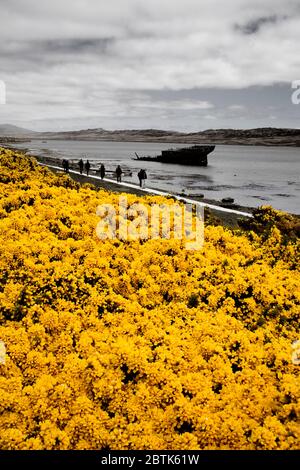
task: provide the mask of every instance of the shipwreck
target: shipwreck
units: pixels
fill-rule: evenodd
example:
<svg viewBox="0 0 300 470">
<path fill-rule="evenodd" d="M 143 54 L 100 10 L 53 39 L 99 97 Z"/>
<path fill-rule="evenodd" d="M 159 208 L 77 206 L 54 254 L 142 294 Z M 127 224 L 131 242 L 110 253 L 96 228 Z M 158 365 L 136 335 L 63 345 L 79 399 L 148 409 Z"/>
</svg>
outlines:
<svg viewBox="0 0 300 470">
<path fill-rule="evenodd" d="M 169 163 L 186 165 L 203 166 L 207 166 L 208 162 L 207 156 L 215 150 L 215 146 L 193 145 L 195 146 L 188 147 L 165 150 L 161 151 L 161 155 L 155 156 L 156 157 L 148 156 L 139 156 L 135 152 L 136 158 L 133 160 L 144 161 L 149 161 L 165 163 Z"/>
</svg>

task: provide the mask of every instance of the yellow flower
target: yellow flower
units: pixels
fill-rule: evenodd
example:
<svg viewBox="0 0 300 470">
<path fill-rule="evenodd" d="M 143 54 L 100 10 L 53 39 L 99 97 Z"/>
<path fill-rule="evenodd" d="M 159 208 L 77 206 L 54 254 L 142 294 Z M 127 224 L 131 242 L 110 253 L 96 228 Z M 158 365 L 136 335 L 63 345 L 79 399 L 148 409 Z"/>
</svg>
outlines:
<svg viewBox="0 0 300 470">
<path fill-rule="evenodd" d="M 296 450 L 300 445 L 299 419 L 300 411 L 300 371 L 298 363 L 300 304 L 299 247 L 296 222 L 288 215 L 267 207 L 258 210 L 247 231 L 231 231 L 221 226 L 205 225 L 205 249 L 193 252 L 185 250 L 185 239 L 151 239 L 124 241 L 116 239 L 98 240 L 96 229 L 99 219 L 95 211 L 100 204 L 118 205 L 119 195 L 87 186 L 80 186 L 68 177 L 39 167 L 35 160 L 12 150 L 0 149 L 0 270 L 0 448 L 25 450 L 46 449 L 250 449 Z M 126 195 L 128 205 L 143 202 L 150 212 L 152 204 L 172 204 L 174 200 L 156 196 Z"/>
</svg>

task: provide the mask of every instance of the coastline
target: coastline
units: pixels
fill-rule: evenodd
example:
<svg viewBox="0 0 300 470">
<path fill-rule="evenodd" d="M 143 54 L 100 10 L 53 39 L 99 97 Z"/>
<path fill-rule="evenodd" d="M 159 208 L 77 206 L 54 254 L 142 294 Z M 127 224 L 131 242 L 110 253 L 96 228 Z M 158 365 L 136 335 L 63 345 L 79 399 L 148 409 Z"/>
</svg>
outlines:
<svg viewBox="0 0 300 470">
<path fill-rule="evenodd" d="M 188 167 L 177 168 L 172 166 L 169 173 L 167 166 L 145 164 L 149 173 L 146 185 L 161 191 L 171 192 L 210 204 L 224 207 L 223 198 L 234 198 L 234 204 L 224 206 L 244 212 L 251 212 L 261 206 L 271 206 L 281 211 L 295 215 L 299 214 L 299 209 L 297 203 L 298 187 L 297 173 L 300 161 L 298 151 L 287 147 L 285 151 L 275 148 L 266 150 L 262 147 L 252 147 L 245 150 L 241 147 L 228 146 L 216 149 L 216 154 L 208 162 L 208 169 L 203 171 L 199 169 L 192 170 Z M 133 172 L 133 178 L 123 178 L 138 185 L 138 180 L 135 175 L 138 171 L 138 162 L 134 161 L 134 150 L 140 155 L 157 155 L 162 146 L 144 143 L 138 145 L 118 142 L 107 145 L 103 143 L 81 141 L 80 143 L 70 141 L 53 143 L 50 141 L 44 145 L 40 142 L 32 145 L 6 145 L 13 150 L 21 151 L 33 156 L 41 161 L 61 167 L 61 159 L 66 158 L 77 170 L 80 157 L 89 158 L 93 169 L 90 174 L 97 168 L 97 164 L 103 154 L 107 171 L 107 176 L 114 180 L 115 161 L 119 160 L 124 171 Z M 288 163 L 282 171 L 280 167 L 283 154 L 286 155 Z M 263 169 L 257 174 L 257 167 Z M 168 180 L 171 174 L 172 182 Z M 170 148 L 165 144 L 164 149 Z M 223 164 L 228 159 L 228 164 Z M 172 148 L 176 147 L 175 143 Z"/>
<path fill-rule="evenodd" d="M 183 202 L 194 203 L 204 207 L 207 214 L 213 216 L 217 223 L 230 228 L 239 228 L 238 221 L 242 219 L 252 218 L 252 212 L 256 209 L 253 207 L 243 206 L 236 204 L 226 204 L 216 200 L 204 198 L 197 196 L 185 196 L 174 193 L 168 193 L 148 187 L 142 189 L 137 185 L 124 182 L 120 184 L 110 178 L 106 178 L 102 180 L 98 175 L 91 175 L 81 174 L 77 171 L 77 165 L 74 165 L 71 160 L 70 167 L 70 171 L 68 174 L 73 180 L 81 184 L 89 183 L 93 185 L 97 188 L 100 188 L 117 193 L 125 193 L 134 194 L 140 196 L 161 194 L 167 197 L 173 197 Z M 42 156 L 34 156 L 39 163 L 46 166 L 55 173 L 63 173 L 62 161 L 54 157 Z"/>
<path fill-rule="evenodd" d="M 98 176 L 93 174 L 88 176 L 84 173 L 81 175 L 78 170 L 78 159 L 69 159 L 71 172 L 68 174 L 72 179 L 80 184 L 90 183 L 97 188 L 102 188 L 110 192 L 134 194 L 138 196 L 153 195 L 160 195 L 168 197 L 172 197 L 183 202 L 192 203 L 205 207 L 205 216 L 207 217 L 217 225 L 221 225 L 232 229 L 236 229 L 240 228 L 240 221 L 249 219 L 257 208 L 252 206 L 244 205 L 233 203 L 224 203 L 220 200 L 207 198 L 195 195 L 189 195 L 174 193 L 168 193 L 162 190 L 149 187 L 141 188 L 136 184 L 127 182 L 117 183 L 117 181 L 107 177 L 103 180 Z M 56 157 L 48 155 L 46 156 L 30 154 L 28 148 L 19 149 L 10 144 L 5 145 L 0 143 L 1 146 L 34 158 L 41 164 L 46 166 L 55 173 L 64 173 L 62 166 L 62 160 Z M 288 211 L 281 211 L 294 217 L 299 218 L 299 215 Z"/>
</svg>

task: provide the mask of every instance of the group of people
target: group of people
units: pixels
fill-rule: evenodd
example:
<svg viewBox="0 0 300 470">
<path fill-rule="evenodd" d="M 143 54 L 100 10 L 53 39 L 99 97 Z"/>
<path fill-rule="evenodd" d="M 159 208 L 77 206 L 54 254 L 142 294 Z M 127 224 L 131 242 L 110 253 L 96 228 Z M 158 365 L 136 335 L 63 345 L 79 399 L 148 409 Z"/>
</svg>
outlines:
<svg viewBox="0 0 300 470">
<path fill-rule="evenodd" d="M 146 170 L 142 169 L 138 172 L 138 175 L 140 187 L 145 187 L 145 180 L 147 179 L 147 175 Z M 121 182 L 123 172 L 119 164 L 116 169 L 117 182 Z"/>
<path fill-rule="evenodd" d="M 79 168 L 80 174 L 83 174 L 84 168 L 88 177 L 91 167 L 91 165 L 88 159 L 85 164 L 81 158 L 78 164 Z M 145 180 L 147 179 L 147 175 L 146 170 L 142 169 L 138 172 L 138 175 L 140 187 L 145 187 Z M 122 181 L 122 177 L 123 171 L 120 165 L 118 165 L 115 171 L 117 182 L 121 182 Z M 62 162 L 63 168 L 66 173 L 70 172 L 69 171 L 69 161 L 65 159 Z M 106 172 L 105 167 L 102 163 L 99 170 L 101 179 L 104 179 Z"/>
<path fill-rule="evenodd" d="M 88 177 L 90 170 L 91 166 L 89 161 L 87 160 L 85 164 L 84 163 L 82 159 L 79 162 L 79 166 L 80 174 L 82 174 L 85 167 L 85 169 Z"/>
<path fill-rule="evenodd" d="M 90 171 L 91 166 L 90 162 L 87 160 L 85 164 L 84 163 L 82 159 L 81 159 L 78 164 L 79 166 L 80 174 L 83 174 L 83 170 L 85 169 L 87 174 L 88 176 Z M 69 161 L 65 159 L 62 160 L 62 164 L 64 171 L 64 172 L 69 173 L 70 165 L 69 166 Z"/>
</svg>

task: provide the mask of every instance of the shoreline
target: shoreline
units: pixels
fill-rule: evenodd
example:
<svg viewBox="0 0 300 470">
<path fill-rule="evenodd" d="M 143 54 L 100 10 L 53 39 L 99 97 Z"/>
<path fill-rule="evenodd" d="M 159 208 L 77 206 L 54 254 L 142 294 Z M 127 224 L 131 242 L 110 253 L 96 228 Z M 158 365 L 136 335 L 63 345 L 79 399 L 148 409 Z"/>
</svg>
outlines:
<svg viewBox="0 0 300 470">
<path fill-rule="evenodd" d="M 271 190 L 266 189 L 266 197 L 263 188 L 261 193 L 258 186 L 257 192 L 251 192 L 247 198 L 241 188 L 240 192 L 234 190 L 234 184 L 228 188 L 233 188 L 233 192 L 223 192 L 219 193 L 219 187 L 212 184 L 208 187 L 199 188 L 199 191 L 193 191 L 189 194 L 189 187 L 182 189 L 180 186 L 175 188 L 166 186 L 163 190 L 156 179 L 153 188 L 149 179 L 150 189 L 168 192 L 172 192 L 173 195 L 185 197 L 211 205 L 228 208 L 242 212 L 246 212 L 252 214 L 258 207 L 267 206 L 271 206 L 277 210 L 296 216 L 300 215 L 295 203 L 296 194 L 292 187 L 290 193 L 287 186 L 284 186 L 285 190 L 284 194 L 281 194 L 281 188 L 278 187 L 278 194 L 273 194 Z M 29 146 L 21 145 L 16 147 L 12 144 L 7 144 L 2 146 L 4 147 L 30 155 L 38 160 L 47 164 L 52 164 L 61 167 L 62 158 L 58 150 L 50 148 L 33 148 Z M 70 155 L 66 148 L 65 157 L 70 162 L 70 168 L 73 167 L 77 169 L 80 155 Z M 105 175 L 114 179 L 113 170 L 108 163 L 108 170 Z M 125 163 L 125 173 L 135 171 Z M 222 198 L 227 199 L 234 198 L 233 203 L 223 202 Z M 92 163 L 93 168 L 91 174 L 95 174 L 94 172 L 97 162 Z M 286 202 L 286 198 L 292 196 L 295 198 L 290 202 Z M 81 146 L 83 148 L 86 141 L 82 141 Z M 127 180 L 128 182 L 135 181 L 135 178 Z M 84 155 L 84 149 L 82 149 L 82 155 Z M 158 174 L 154 175 L 159 178 Z"/>
<path fill-rule="evenodd" d="M 167 197 L 172 197 L 182 202 L 195 204 L 204 207 L 220 224 L 230 228 L 239 228 L 238 221 L 241 219 L 247 219 L 252 217 L 252 212 L 256 209 L 253 207 L 243 206 L 236 204 L 226 204 L 216 200 L 204 198 L 197 196 L 189 196 L 173 193 L 169 193 L 149 187 L 141 188 L 137 185 L 125 181 L 120 183 L 108 177 L 102 180 L 99 175 L 91 174 L 88 176 L 79 172 L 71 160 L 69 176 L 75 181 L 81 184 L 88 183 L 93 184 L 96 188 L 100 188 L 117 193 L 125 193 L 134 194 L 138 196 L 155 195 L 161 195 Z M 45 166 L 55 173 L 67 174 L 63 171 L 61 160 L 54 157 L 33 156 L 41 165 Z"/>
<path fill-rule="evenodd" d="M 93 174 L 87 175 L 83 173 L 82 176 L 78 170 L 77 159 L 70 159 L 70 171 L 69 175 L 72 179 L 80 184 L 90 183 L 97 188 L 117 193 L 123 193 L 134 194 L 142 197 L 148 195 L 159 195 L 167 197 L 172 197 L 176 200 L 186 203 L 194 204 L 205 208 L 205 216 L 211 217 L 212 223 L 232 229 L 240 229 L 239 222 L 253 217 L 253 213 L 258 207 L 244 206 L 234 203 L 222 203 L 221 201 L 197 196 L 174 193 L 169 193 L 165 191 L 149 187 L 141 188 L 137 185 L 125 181 L 120 183 L 110 177 L 101 180 L 100 176 Z M 10 145 L 2 146 L 28 156 L 35 158 L 38 163 L 48 167 L 51 172 L 65 174 L 62 165 L 62 160 L 52 156 L 45 156 L 29 154 L 29 149 L 18 149 Z M 297 214 L 286 212 L 286 213 L 298 218 Z"/>
</svg>

